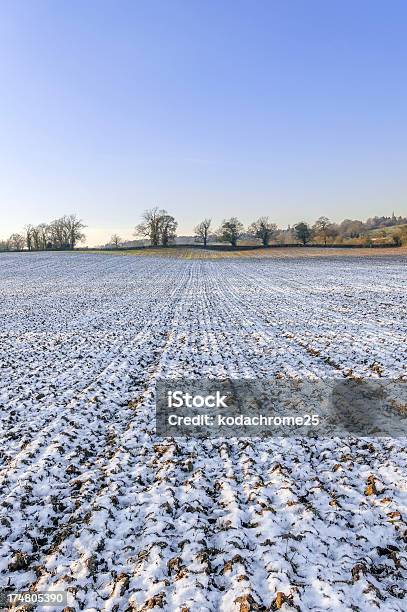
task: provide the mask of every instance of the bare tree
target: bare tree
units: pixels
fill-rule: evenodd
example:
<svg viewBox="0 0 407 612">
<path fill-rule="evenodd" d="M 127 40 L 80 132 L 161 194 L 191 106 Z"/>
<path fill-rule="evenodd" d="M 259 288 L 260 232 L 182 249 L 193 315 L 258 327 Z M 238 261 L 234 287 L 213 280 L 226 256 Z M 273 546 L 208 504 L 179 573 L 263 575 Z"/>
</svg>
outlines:
<svg viewBox="0 0 407 612">
<path fill-rule="evenodd" d="M 160 224 L 160 233 L 161 243 L 163 246 L 167 246 L 175 240 L 176 234 L 176 229 L 178 224 L 173 216 L 166 214 L 161 217 Z"/>
<path fill-rule="evenodd" d="M 31 228 L 32 244 L 32 249 L 35 250 L 40 250 L 41 247 L 40 242 L 40 231 L 39 226 L 35 226 Z"/>
<path fill-rule="evenodd" d="M 122 242 L 122 238 L 117 234 L 113 234 L 111 237 L 110 242 L 116 247 L 114 248 L 118 248 L 121 242 Z"/>
<path fill-rule="evenodd" d="M 82 231 L 86 227 L 82 220 L 77 218 L 77 216 L 73 214 L 62 217 L 61 220 L 62 224 L 67 234 L 69 247 L 70 249 L 74 249 L 77 243 L 85 240 L 85 236 Z"/>
<path fill-rule="evenodd" d="M 60 249 L 67 249 L 71 248 L 70 244 L 70 240 L 69 225 L 66 217 L 62 217 L 53 221 L 48 225 L 47 234 L 47 248 Z"/>
<path fill-rule="evenodd" d="M 314 233 L 318 236 L 322 236 L 325 245 L 326 247 L 328 237 L 332 237 L 336 236 L 338 232 L 336 228 L 326 216 L 321 216 L 315 223 L 313 227 Z"/>
<path fill-rule="evenodd" d="M 327 237 L 333 240 L 339 235 L 339 230 L 337 225 L 333 223 L 328 227 L 327 233 Z"/>
<path fill-rule="evenodd" d="M 219 236 L 221 240 L 225 242 L 229 242 L 234 247 L 236 247 L 238 239 L 243 235 L 244 229 L 243 225 L 236 217 L 232 217 L 223 221 L 219 230 Z"/>
<path fill-rule="evenodd" d="M 160 243 L 160 226 L 162 217 L 167 214 L 167 211 L 155 207 L 152 209 L 146 210 L 142 216 L 142 223 L 136 226 L 135 231 L 135 236 L 140 235 L 145 237 L 149 239 L 152 246 L 158 246 Z"/>
<path fill-rule="evenodd" d="M 155 207 L 155 208 L 147 210 L 142 215 L 143 222 L 135 227 L 135 236 L 143 236 L 149 239 L 152 246 L 157 246 L 161 244 L 166 246 L 175 239 L 177 223 L 173 216 L 169 215 L 166 210 Z"/>
<path fill-rule="evenodd" d="M 211 224 L 211 219 L 205 219 L 199 223 L 194 229 L 194 230 L 196 236 L 196 240 L 200 242 L 203 242 L 204 248 L 206 248 L 208 240 L 209 235 L 209 231 Z"/>
<path fill-rule="evenodd" d="M 263 246 L 267 247 L 268 246 L 273 235 L 277 229 L 277 225 L 271 222 L 267 216 L 261 217 L 251 224 L 249 228 L 249 233 L 255 237 L 261 239 Z"/>
<path fill-rule="evenodd" d="M 339 234 L 344 237 L 358 238 L 363 234 L 365 230 L 365 226 L 362 221 L 358 220 L 345 219 L 340 223 L 339 228 Z"/>
<path fill-rule="evenodd" d="M 37 250 L 45 250 L 47 247 L 49 236 L 49 227 L 46 223 L 42 223 L 34 228 L 33 232 L 33 236 L 34 248 Z"/>
<path fill-rule="evenodd" d="M 29 224 L 27 224 L 24 229 L 25 229 L 25 239 L 26 245 L 28 250 L 31 251 L 33 247 L 33 226 Z"/>
<path fill-rule="evenodd" d="M 21 234 L 15 233 L 10 236 L 10 237 L 8 241 L 10 250 L 14 250 L 19 251 L 24 249 L 26 242 L 25 236 Z"/>
</svg>

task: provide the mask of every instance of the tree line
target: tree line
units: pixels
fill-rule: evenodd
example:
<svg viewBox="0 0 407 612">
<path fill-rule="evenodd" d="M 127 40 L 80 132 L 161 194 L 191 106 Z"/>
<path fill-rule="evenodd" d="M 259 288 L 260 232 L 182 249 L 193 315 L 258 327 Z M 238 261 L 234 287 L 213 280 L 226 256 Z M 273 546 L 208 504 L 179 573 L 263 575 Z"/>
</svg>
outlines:
<svg viewBox="0 0 407 612">
<path fill-rule="evenodd" d="M 306 245 L 313 241 L 326 245 L 345 238 L 353 239 L 362 237 L 372 229 L 389 227 L 400 224 L 407 223 L 407 218 L 393 216 L 389 217 L 373 217 L 364 222 L 357 220 L 346 219 L 338 224 L 332 222 L 327 216 L 320 216 L 312 226 L 303 221 L 299 222 L 283 231 L 267 216 L 260 217 L 246 228 L 237 217 L 226 218 L 218 228 L 214 228 L 210 218 L 205 218 L 194 227 L 195 241 L 206 247 L 209 242 L 220 242 L 229 243 L 232 247 L 236 247 L 239 240 L 257 240 L 266 248 L 271 243 L 294 242 Z M 134 237 L 147 239 L 151 246 L 167 246 L 175 242 L 178 224 L 174 217 L 165 210 L 155 207 L 144 212 L 142 216 L 142 222 L 135 227 Z M 120 235 L 114 234 L 111 238 L 110 245 L 119 248 L 123 243 Z M 405 237 L 394 233 L 393 240 L 394 244 L 400 244 Z"/>
<path fill-rule="evenodd" d="M 407 218 L 391 216 L 391 217 L 377 217 L 369 219 L 364 223 L 362 221 L 346 219 L 338 224 L 333 222 L 326 216 L 319 217 L 312 226 L 302 220 L 286 230 L 279 230 L 276 224 L 271 221 L 267 216 L 260 217 L 245 229 L 242 223 L 235 217 L 224 220 L 220 227 L 215 232 L 213 238 L 236 246 L 239 239 L 255 239 L 260 240 L 263 246 L 268 246 L 272 242 L 281 242 L 282 234 L 286 234 L 285 239 L 296 241 L 304 245 L 308 244 L 313 240 L 328 245 L 339 238 L 340 242 L 343 238 L 357 239 L 362 238 L 373 229 L 391 227 L 395 225 L 407 224 Z M 206 219 L 195 227 L 196 238 L 205 244 L 208 242 L 211 219 Z M 399 245 L 407 239 L 407 227 L 398 233 L 393 234 L 392 238 L 395 245 Z M 378 238 L 387 236 L 384 230 L 378 233 Z"/>
<path fill-rule="evenodd" d="M 30 251 L 55 250 L 72 250 L 81 242 L 85 241 L 85 236 L 82 230 L 86 227 L 81 219 L 72 213 L 71 215 L 65 215 L 48 223 L 41 223 L 35 226 L 30 224 L 26 225 L 23 233 L 14 233 L 6 240 L 0 241 L 0 250 L 22 250 L 26 249 Z"/>
<path fill-rule="evenodd" d="M 364 222 L 358 220 L 346 219 L 340 223 L 333 223 L 327 216 L 321 216 L 311 225 L 302 220 L 287 229 L 281 229 L 267 216 L 260 217 L 247 227 L 236 217 L 224 219 L 218 228 L 214 228 L 210 218 L 205 218 L 194 227 L 194 239 L 205 247 L 211 242 L 225 242 L 235 248 L 240 240 L 258 240 L 265 248 L 272 243 L 279 244 L 298 243 L 306 245 L 314 241 L 325 245 L 342 243 L 343 239 L 354 240 L 362 239 L 373 229 L 378 230 L 378 239 L 386 237 L 386 229 L 393 226 L 407 224 L 407 218 L 397 217 L 393 213 L 392 217 L 373 217 Z M 71 250 L 86 239 L 83 230 L 86 226 L 75 214 L 63 216 L 49 223 L 42 223 L 38 225 L 26 225 L 23 233 L 12 234 L 8 240 L 0 241 L 0 250 L 27 250 L 31 251 L 50 250 Z M 147 239 L 151 246 L 168 246 L 175 243 L 178 223 L 174 217 L 165 210 L 155 207 L 143 212 L 141 222 L 135 228 L 134 235 L 139 238 Z M 407 241 L 407 226 L 392 235 L 393 244 L 399 245 Z M 108 245 L 118 248 L 123 245 L 123 239 L 117 234 L 113 234 Z"/>
</svg>

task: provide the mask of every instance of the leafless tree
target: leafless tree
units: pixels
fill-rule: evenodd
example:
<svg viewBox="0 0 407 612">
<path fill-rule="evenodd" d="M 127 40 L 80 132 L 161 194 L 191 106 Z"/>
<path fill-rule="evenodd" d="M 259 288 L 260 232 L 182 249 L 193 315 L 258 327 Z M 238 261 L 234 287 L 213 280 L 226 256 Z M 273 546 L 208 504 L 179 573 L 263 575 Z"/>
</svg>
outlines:
<svg viewBox="0 0 407 612">
<path fill-rule="evenodd" d="M 15 233 L 10 236 L 10 237 L 8 241 L 10 250 L 14 250 L 18 251 L 24 249 L 26 243 L 25 236 L 21 234 Z"/>
<path fill-rule="evenodd" d="M 147 210 L 142 215 L 143 222 L 135 227 L 135 236 L 143 236 L 149 239 L 152 246 L 157 246 L 161 244 L 166 247 L 175 238 L 177 225 L 178 225 L 173 216 L 169 215 L 166 210 L 155 207 L 155 208 Z"/>
<path fill-rule="evenodd" d="M 268 246 L 273 235 L 277 229 L 277 225 L 271 222 L 267 216 L 259 217 L 255 222 L 253 222 L 249 228 L 249 233 L 255 237 L 261 239 L 263 246 L 267 247 Z"/>
<path fill-rule="evenodd" d="M 61 218 L 62 225 L 65 229 L 68 240 L 69 248 L 74 249 L 77 243 L 85 240 L 85 236 L 82 231 L 86 227 L 82 220 L 75 215 L 71 214 Z"/>
<path fill-rule="evenodd" d="M 158 246 L 160 243 L 160 226 L 162 217 L 168 213 L 164 210 L 160 209 L 157 207 L 145 211 L 142 216 L 142 223 L 136 226 L 135 231 L 135 236 L 143 236 L 149 239 L 152 246 Z"/>
<path fill-rule="evenodd" d="M 26 245 L 28 250 L 31 251 L 33 247 L 33 226 L 29 224 L 27 224 L 24 229 L 25 231 L 25 239 Z"/>
<path fill-rule="evenodd" d="M 46 223 L 42 223 L 37 226 L 38 232 L 39 246 L 39 250 L 45 250 L 47 247 L 49 240 L 49 227 Z"/>
<path fill-rule="evenodd" d="M 31 230 L 32 244 L 32 249 L 35 250 L 40 250 L 41 246 L 40 245 L 40 231 L 38 226 L 33 226 Z"/>
<path fill-rule="evenodd" d="M 122 242 L 122 238 L 117 234 L 113 234 L 110 239 L 111 243 L 112 244 L 116 247 L 114 248 L 118 248 L 121 242 Z"/>
<path fill-rule="evenodd" d="M 345 219 L 340 223 L 339 228 L 339 234 L 344 237 L 359 238 L 365 231 L 365 226 L 362 221 L 358 220 Z"/>
<path fill-rule="evenodd" d="M 48 226 L 47 231 L 47 247 L 55 249 L 70 249 L 70 243 L 69 230 L 65 221 L 65 217 L 52 221 Z"/>
<path fill-rule="evenodd" d="M 225 242 L 229 242 L 234 247 L 236 247 L 238 239 L 243 235 L 244 229 L 243 225 L 236 217 L 232 217 L 232 218 L 224 220 L 222 223 L 218 233 L 221 240 Z"/>
<path fill-rule="evenodd" d="M 206 248 L 208 240 L 210 227 L 211 225 L 211 219 L 205 219 L 199 223 L 194 229 L 196 237 L 196 241 L 203 242 L 204 247 Z"/>
<path fill-rule="evenodd" d="M 338 231 L 332 222 L 325 216 L 320 216 L 314 224 L 313 229 L 315 235 L 323 238 L 324 244 L 326 247 L 328 237 L 333 237 L 337 235 Z"/>
</svg>

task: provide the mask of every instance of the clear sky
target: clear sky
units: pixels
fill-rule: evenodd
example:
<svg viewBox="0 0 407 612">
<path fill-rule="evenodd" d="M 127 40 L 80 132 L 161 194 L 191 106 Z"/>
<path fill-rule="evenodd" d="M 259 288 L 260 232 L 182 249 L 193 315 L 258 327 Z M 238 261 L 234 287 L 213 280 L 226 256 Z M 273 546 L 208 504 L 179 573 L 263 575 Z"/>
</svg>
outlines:
<svg viewBox="0 0 407 612">
<path fill-rule="evenodd" d="M 25 223 L 39 223 L 73 211 L 87 222 L 88 244 L 106 242 L 114 231 L 129 239 L 143 209 L 157 205 L 177 216 L 180 233 L 189 233 L 201 217 L 212 217 L 215 223 L 235 214 L 245 223 L 265 213 L 282 226 L 303 219 L 310 222 L 324 213 L 335 221 L 346 217 L 363 218 L 377 214 L 407 214 L 407 1 L 363 0 L 160 0 L 58 0 L 2 0 L 0 4 L 0 238 L 22 229 Z"/>
</svg>

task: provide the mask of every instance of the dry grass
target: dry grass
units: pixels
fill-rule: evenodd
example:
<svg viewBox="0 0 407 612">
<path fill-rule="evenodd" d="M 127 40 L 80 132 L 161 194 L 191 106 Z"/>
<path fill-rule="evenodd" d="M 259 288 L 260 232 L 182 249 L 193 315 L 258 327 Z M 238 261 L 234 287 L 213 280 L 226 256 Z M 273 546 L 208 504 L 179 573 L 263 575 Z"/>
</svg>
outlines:
<svg viewBox="0 0 407 612">
<path fill-rule="evenodd" d="M 209 260 L 236 258 L 271 258 L 286 259 L 298 258 L 342 256 L 346 257 L 383 256 L 396 255 L 407 256 L 407 247 L 381 248 L 368 248 L 364 247 L 356 248 L 314 248 L 310 247 L 276 248 L 245 250 L 222 251 L 214 249 L 197 249 L 185 247 L 176 247 L 165 249 L 138 249 L 122 251 L 92 250 L 82 250 L 77 252 L 92 254 L 105 254 L 116 256 L 149 256 L 190 259 L 211 259 Z"/>
</svg>

